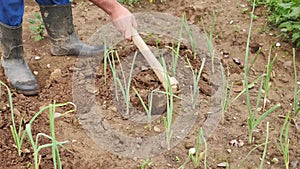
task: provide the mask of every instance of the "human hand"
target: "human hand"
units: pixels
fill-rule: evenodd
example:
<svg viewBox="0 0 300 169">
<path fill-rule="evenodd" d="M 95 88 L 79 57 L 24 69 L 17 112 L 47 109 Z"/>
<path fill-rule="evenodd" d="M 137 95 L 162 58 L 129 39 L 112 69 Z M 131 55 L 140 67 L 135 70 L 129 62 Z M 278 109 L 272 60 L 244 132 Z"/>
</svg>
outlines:
<svg viewBox="0 0 300 169">
<path fill-rule="evenodd" d="M 117 5 L 119 6 L 112 12 L 110 16 L 112 20 L 112 22 L 118 31 L 122 34 L 125 39 L 130 40 L 132 36 L 137 34 L 137 24 L 135 18 L 131 12 L 127 9 L 121 5 Z"/>
</svg>

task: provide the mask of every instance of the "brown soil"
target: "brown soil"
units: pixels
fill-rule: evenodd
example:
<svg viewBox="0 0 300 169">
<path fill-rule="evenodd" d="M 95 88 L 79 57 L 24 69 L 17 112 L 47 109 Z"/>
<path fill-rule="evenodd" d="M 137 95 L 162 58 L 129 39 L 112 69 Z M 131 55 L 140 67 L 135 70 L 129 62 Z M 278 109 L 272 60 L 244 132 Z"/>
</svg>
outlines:
<svg viewBox="0 0 300 169">
<path fill-rule="evenodd" d="M 293 96 L 293 89 L 292 45 L 276 37 L 278 31 L 267 28 L 267 21 L 264 16 L 265 8 L 261 7 L 255 11 L 258 18 L 254 23 L 250 47 L 250 59 L 253 59 L 258 48 L 261 47 L 261 52 L 250 73 L 249 81 L 252 81 L 264 72 L 270 47 L 279 41 L 282 46 L 273 48 L 271 57 L 278 54 L 272 73 L 271 88 L 267 109 L 279 102 L 282 106 L 265 119 L 257 128 L 254 133 L 255 143 L 251 144 L 248 143 L 247 109 L 244 95 L 229 105 L 222 122 L 207 140 L 208 149 L 207 160 L 207 168 L 219 168 L 217 164 L 228 161 L 232 169 L 236 169 L 240 163 L 240 168 L 251 169 L 258 168 L 263 151 L 263 146 L 256 149 L 246 158 L 248 153 L 258 144 L 264 143 L 266 132 L 266 122 L 270 121 L 270 132 L 269 143 L 264 168 L 273 169 L 285 168 L 279 145 L 279 133 L 284 121 L 284 117 L 288 111 L 292 110 Z M 134 6 L 128 8 L 133 12 L 157 11 L 181 17 L 184 12 L 189 22 L 196 25 L 202 30 L 201 16 L 208 31 L 211 24 L 213 10 L 216 14 L 216 20 L 214 34 L 214 44 L 218 57 L 224 66 L 229 83 L 234 82 L 231 98 L 235 97 L 242 88 L 244 58 L 249 24 L 249 16 L 250 6 L 247 0 L 238 1 L 182 0 L 168 0 L 162 3 L 158 1 L 152 4 L 144 0 Z M 17 123 L 23 117 L 24 124 L 28 122 L 40 108 L 54 102 L 61 103 L 73 101 L 74 91 L 73 77 L 80 65 L 76 65 L 76 57 L 55 57 L 50 55 L 50 46 L 48 37 L 39 42 L 34 42 L 34 36 L 30 32 L 27 18 L 33 18 L 33 12 L 39 10 L 36 3 L 26 1 L 23 29 L 23 37 L 26 59 L 32 70 L 38 72 L 37 78 L 41 86 L 41 91 L 38 96 L 26 97 L 12 90 Z M 91 134 L 86 131 L 80 114 L 72 113 L 56 120 L 56 136 L 58 140 L 69 140 L 64 149 L 59 149 L 64 168 L 99 168 L 108 169 L 139 168 L 145 158 L 141 156 L 133 157 L 128 157 L 109 151 L 104 147 L 98 146 L 97 141 L 93 140 Z M 95 75 L 95 84 L 102 87 L 97 90 L 87 89 L 87 96 L 90 91 L 104 110 L 104 119 L 113 126 L 113 128 L 127 135 L 144 137 L 153 136 L 162 132 L 164 126 L 162 117 L 158 117 L 149 125 L 132 123 L 124 114 L 124 105 L 116 105 L 110 85 L 104 85 L 103 67 Z M 197 116 L 196 121 L 189 133 L 175 146 L 169 150 L 150 158 L 153 163 L 152 168 L 163 169 L 180 167 L 187 157 L 189 148 L 194 147 L 199 129 L 209 115 L 209 102 L 211 97 L 220 86 L 210 83 L 206 69 L 204 75 L 199 84 L 200 90 L 200 100 L 206 100 Z M 24 143 L 21 156 L 18 155 L 10 130 L 11 120 L 8 98 L 5 90 L 1 91 L 0 110 L 0 151 L 2 155 L 0 159 L 0 168 L 33 168 L 33 152 L 26 138 Z M 73 7 L 74 23 L 79 37 L 85 42 L 98 29 L 109 22 L 107 15 L 89 2 L 77 1 Z M 136 66 L 135 69 L 143 70 L 133 76 L 132 84 L 142 94 L 142 98 L 146 101 L 149 91 L 163 88 L 151 69 Z M 289 137 L 290 141 L 290 156 L 291 168 L 300 168 L 300 150 L 298 142 L 300 134 L 293 122 L 290 127 Z M 49 133 L 49 118 L 45 112 L 34 123 L 32 127 L 33 133 Z M 53 168 L 51 148 L 40 151 L 41 163 L 40 168 Z M 119 50 L 122 61 L 126 60 L 128 54 L 136 49 L 132 42 L 123 42 L 118 44 L 126 49 Z M 131 115 L 147 116 L 142 113 L 143 109 L 138 99 L 131 89 L 131 105 L 140 111 L 130 111 Z M 251 102 L 255 103 L 256 95 L 259 88 L 257 84 L 251 91 Z M 53 79 L 53 72 L 57 69 L 61 69 L 61 77 Z M 112 73 L 107 71 L 107 84 L 113 84 Z M 232 140 L 242 141 L 245 145 L 239 146 L 230 144 Z M 202 60 L 196 60 L 192 62 L 194 68 L 199 68 Z M 191 49 L 182 45 L 181 54 L 186 54 Z M 175 100 L 175 110 L 179 110 L 184 104 L 180 105 L 179 100 Z M 79 105 L 83 103 L 92 103 L 82 95 L 82 102 L 78 102 Z M 156 111 L 165 116 L 164 105 Z M 72 107 L 65 107 L 55 110 L 62 113 Z M 155 49 L 155 44 L 151 40 L 147 42 L 151 49 Z M 7 84 L 3 71 L 0 71 L 1 80 Z M 189 162 L 185 168 L 194 168 L 193 163 Z M 299 70 L 299 52 L 297 52 L 297 70 Z M 162 38 L 165 45 L 169 42 L 168 38 Z M 180 72 L 184 72 L 184 65 L 180 65 Z M 92 117 L 96 119 L 88 119 L 92 124 L 98 117 Z M 248 8 L 248 12 L 242 13 L 244 8 Z M 34 56 L 40 56 L 41 60 L 36 60 Z M 185 73 L 181 73 L 181 77 L 189 76 Z M 202 161 L 198 168 L 204 168 Z M 237 64 L 234 60 L 239 60 L 242 64 Z M 176 112 L 174 118 L 181 117 Z M 41 144 L 49 142 L 47 140 L 42 140 Z M 273 163 L 274 158 L 278 158 L 278 162 Z M 194 111 L 190 107 L 187 111 Z M 78 91 L 83 88 L 78 86 Z"/>
</svg>

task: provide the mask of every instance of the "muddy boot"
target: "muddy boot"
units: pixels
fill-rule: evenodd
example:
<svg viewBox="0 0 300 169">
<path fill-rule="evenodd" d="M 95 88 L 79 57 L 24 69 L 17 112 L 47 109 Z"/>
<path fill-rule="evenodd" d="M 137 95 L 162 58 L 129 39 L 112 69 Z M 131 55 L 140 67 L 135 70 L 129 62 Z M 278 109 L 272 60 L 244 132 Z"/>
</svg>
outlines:
<svg viewBox="0 0 300 169">
<path fill-rule="evenodd" d="M 88 45 L 79 40 L 75 32 L 73 24 L 71 4 L 67 4 L 69 5 L 47 6 L 40 5 L 40 9 L 45 26 L 47 32 L 51 39 L 51 51 L 52 55 L 61 55 L 92 56 L 98 54 L 103 53 L 105 47 L 101 46 L 96 47 Z"/>
<path fill-rule="evenodd" d="M 0 23 L 0 37 L 2 52 L 2 58 L 1 58 L 3 69 L 4 67 L 4 72 L 7 78 L 10 83 L 19 93 L 23 93 L 25 95 L 34 95 L 38 94 L 39 86 L 35 77 L 28 66 L 23 57 L 24 53 L 23 51 L 22 34 L 22 26 L 16 27 L 11 27 Z"/>
</svg>

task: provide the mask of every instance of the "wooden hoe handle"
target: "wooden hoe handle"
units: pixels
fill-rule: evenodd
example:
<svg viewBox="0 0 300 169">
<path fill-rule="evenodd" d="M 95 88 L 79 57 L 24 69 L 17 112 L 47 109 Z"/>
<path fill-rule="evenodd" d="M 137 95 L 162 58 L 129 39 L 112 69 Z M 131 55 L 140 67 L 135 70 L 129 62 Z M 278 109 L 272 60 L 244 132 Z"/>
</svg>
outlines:
<svg viewBox="0 0 300 169">
<path fill-rule="evenodd" d="M 139 34 L 138 33 L 132 36 L 132 38 L 134 43 L 138 48 L 145 58 L 151 67 L 152 68 L 165 89 L 167 90 L 168 83 L 167 82 L 165 76 L 166 75 L 162 66 L 151 51 Z M 169 77 L 170 81 L 170 83 L 174 92 L 177 90 L 178 81 L 174 78 L 176 77 Z"/>
</svg>

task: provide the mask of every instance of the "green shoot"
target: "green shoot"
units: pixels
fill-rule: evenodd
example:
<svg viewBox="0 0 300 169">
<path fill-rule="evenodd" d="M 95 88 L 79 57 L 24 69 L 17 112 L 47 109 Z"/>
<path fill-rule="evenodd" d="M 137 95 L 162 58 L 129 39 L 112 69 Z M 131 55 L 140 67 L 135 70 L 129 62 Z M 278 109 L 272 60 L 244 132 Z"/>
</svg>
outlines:
<svg viewBox="0 0 300 169">
<path fill-rule="evenodd" d="M 294 47 L 293 50 L 293 60 L 294 76 L 294 96 L 293 94 L 294 100 L 293 106 L 294 110 L 294 113 L 293 118 L 297 118 L 299 111 L 300 111 L 299 104 L 298 91 L 299 93 L 298 88 L 298 84 L 297 80 L 298 81 L 297 73 L 296 64 L 295 57 L 296 55 Z"/>
<path fill-rule="evenodd" d="M 152 105 L 153 101 L 152 102 L 153 98 L 153 92 L 155 92 L 155 90 L 152 91 L 148 98 L 148 106 L 149 104 L 148 108 L 145 103 L 136 89 L 133 87 L 134 92 L 135 92 L 139 99 L 143 107 L 146 112 L 149 123 L 151 120 Z"/>
<path fill-rule="evenodd" d="M 240 169 L 240 168 L 248 157 L 250 156 L 252 152 L 260 147 L 265 145 L 267 143 L 264 143 L 257 145 L 252 149 L 248 152 L 245 158 L 243 158 L 243 161 L 242 159 L 238 165 L 238 168 L 236 169 Z"/>
<path fill-rule="evenodd" d="M 112 50 L 108 50 L 108 48 L 106 44 L 107 44 L 106 39 L 104 36 L 104 59 L 103 57 L 104 63 L 104 82 L 106 86 L 107 82 L 107 59 L 109 58 L 109 54 L 113 51 Z"/>
<path fill-rule="evenodd" d="M 172 70 L 173 76 L 176 76 L 176 70 L 178 62 L 179 55 L 181 43 L 183 31 L 183 21 L 180 28 L 179 37 L 179 38 L 176 49 L 175 51 L 173 44 L 172 47 L 168 47 L 172 50 Z"/>
<path fill-rule="evenodd" d="M 248 83 L 248 88 L 253 88 L 254 87 L 257 82 L 258 84 L 258 81 L 262 79 L 264 76 L 265 78 L 265 74 L 263 74 L 261 75 L 252 82 L 249 84 Z M 240 96 L 246 92 L 246 89 L 245 88 L 231 101 L 233 102 L 237 100 Z"/>
<path fill-rule="evenodd" d="M 113 78 L 115 89 L 115 96 L 118 102 L 118 100 L 119 100 L 117 91 L 118 87 L 118 82 L 117 80 L 118 76 L 117 78 L 116 68 L 114 56 L 114 52 L 115 53 L 118 60 L 120 59 L 118 58 L 119 56 L 117 52 L 118 51 L 111 50 L 105 55 L 109 62 L 110 68 L 112 72 Z M 111 55 L 111 59 L 110 60 L 109 54 Z"/>
<path fill-rule="evenodd" d="M 193 155 L 192 153 L 191 158 L 194 163 L 194 166 L 197 167 L 199 166 L 199 163 L 203 156 L 204 153 L 204 167 L 205 169 L 207 168 L 206 165 L 206 154 L 207 146 L 205 138 L 204 138 L 202 129 L 201 127 L 198 133 L 196 144 L 196 153 Z M 201 141 L 203 138 L 203 141 L 205 148 L 204 152 L 200 152 Z"/>
<path fill-rule="evenodd" d="M 222 78 L 224 86 L 223 90 L 225 91 L 223 97 L 222 102 L 221 100 L 222 110 L 222 122 L 224 121 L 225 113 L 227 110 L 229 103 L 231 93 L 233 85 L 233 82 L 231 83 L 229 91 L 228 90 L 228 82 L 226 82 L 226 79 L 223 66 L 221 64 L 220 68 L 221 67 Z"/>
<path fill-rule="evenodd" d="M 290 112 L 288 112 L 285 119 L 284 123 L 281 128 L 279 138 L 280 144 L 280 148 L 283 155 L 286 169 L 289 169 L 289 144 L 290 146 L 288 135 L 289 135 L 290 119 Z M 284 136 L 284 140 L 283 138 Z"/>
<path fill-rule="evenodd" d="M 263 169 L 263 166 L 267 151 L 268 144 L 269 134 L 269 122 L 267 122 L 266 136 L 264 149 L 261 161 L 259 168 L 262 169 Z"/>
<path fill-rule="evenodd" d="M 34 141 L 33 136 L 31 130 L 31 125 L 27 124 L 26 126 L 26 130 L 29 141 L 31 143 L 34 153 L 34 165 L 35 169 L 39 169 L 40 161 L 39 154 L 40 150 L 45 148 L 54 147 L 55 145 L 55 149 L 54 153 L 52 150 L 52 154 L 55 153 L 55 156 L 53 156 L 53 160 L 54 166 L 55 169 L 57 168 L 61 169 L 62 167 L 60 158 L 59 154 L 56 154 L 57 151 L 58 153 L 58 147 L 56 146 L 61 146 L 66 143 L 68 143 L 68 141 L 60 142 L 58 142 L 51 137 L 43 133 L 38 133 L 36 139 L 36 141 Z M 43 136 L 53 141 L 50 143 L 42 145 L 39 146 L 38 141 L 40 136 Z M 53 142 L 54 141 L 56 142 Z"/>
<path fill-rule="evenodd" d="M 206 36 L 207 41 L 208 43 L 209 51 L 211 58 L 212 69 L 212 73 L 214 73 L 214 61 L 215 55 L 213 47 L 213 33 L 215 22 L 215 12 L 213 12 L 213 16 L 211 25 L 209 34 L 209 38 L 208 36 L 205 28 L 203 19 L 201 20 L 202 22 L 203 29 Z"/>
<path fill-rule="evenodd" d="M 149 104 L 148 108 L 147 106 L 140 95 L 137 90 L 133 87 L 134 92 L 135 92 L 139 99 L 143 107 L 146 112 L 149 123 L 151 120 L 151 114 L 152 110 L 153 96 L 154 92 L 156 93 L 168 95 L 167 94 L 169 95 L 170 94 L 162 91 L 156 90 L 151 91 L 150 95 L 148 97 L 148 106 Z M 183 100 L 184 99 L 178 96 L 174 95 L 172 96 L 175 97 L 175 98 Z"/>
<path fill-rule="evenodd" d="M 230 166 L 228 161 L 226 161 L 226 169 L 230 169 Z"/>
<path fill-rule="evenodd" d="M 58 146 L 63 146 L 61 145 L 67 143 L 67 141 L 61 142 L 57 142 L 56 138 L 55 137 L 55 133 L 54 120 L 56 115 L 55 114 L 55 108 L 58 107 L 62 107 L 67 105 L 71 105 L 75 108 L 62 114 L 59 114 L 59 117 L 63 116 L 76 110 L 76 106 L 72 103 L 71 102 L 67 102 L 67 103 L 58 104 L 54 103 L 47 106 L 43 108 L 37 113 L 34 116 L 26 126 L 26 132 L 24 132 L 24 136 L 27 135 L 34 151 L 34 164 L 36 169 L 40 168 L 39 167 L 40 162 L 38 158 L 38 153 L 41 149 L 50 147 L 52 148 L 52 152 L 54 168 L 62 168 L 61 166 L 61 162 L 58 149 Z M 39 115 L 43 112 L 47 110 L 48 109 L 49 110 L 50 130 L 51 136 L 49 136 L 43 133 L 39 133 L 38 132 L 35 143 L 33 140 L 33 136 L 31 132 L 31 128 L 32 124 Z M 39 136 L 43 136 L 52 140 L 52 143 L 47 144 L 39 146 L 38 144 Z"/>
<path fill-rule="evenodd" d="M 195 43 L 193 34 L 188 23 L 187 22 L 185 14 L 184 14 L 182 18 L 182 23 L 186 30 L 189 36 L 192 49 L 194 56 L 195 60 L 196 58 L 196 54 L 197 56 L 196 49 L 196 45 Z"/>
<path fill-rule="evenodd" d="M 194 110 L 196 106 L 196 102 L 198 97 L 199 92 L 199 88 L 198 86 L 202 72 L 205 64 L 206 58 L 204 58 L 202 59 L 202 63 L 200 68 L 197 72 L 197 69 L 196 72 L 194 71 L 192 66 L 188 58 L 186 57 L 187 59 L 187 63 L 188 61 L 189 66 L 191 69 L 193 77 L 193 94 L 192 103 L 192 107 Z"/>
<path fill-rule="evenodd" d="M 258 109 L 259 104 L 261 97 L 263 82 L 264 79 L 262 79 L 256 102 L 255 112 L 252 112 L 251 107 L 250 97 L 248 81 L 248 77 L 249 69 L 248 65 L 249 57 L 249 52 L 250 40 L 252 29 L 253 21 L 255 6 L 255 0 L 254 0 L 252 6 L 253 7 L 252 10 L 251 15 L 250 24 L 247 41 L 245 56 L 244 76 L 244 80 L 243 83 L 245 87 L 246 97 L 246 101 L 249 118 L 248 116 L 249 140 L 248 138 L 249 143 L 252 143 L 252 135 L 254 131 L 254 130 L 267 116 L 281 106 L 278 104 L 272 107 L 268 110 L 266 111 L 260 116 L 258 118 L 256 117 Z"/>
<path fill-rule="evenodd" d="M 268 61 L 266 73 L 266 77 L 264 83 L 264 97 L 263 108 L 265 108 L 267 101 L 268 94 L 270 90 L 271 86 L 270 79 L 271 81 L 271 74 L 273 66 L 274 63 L 277 57 L 277 53 L 275 56 L 271 62 L 270 56 L 271 56 L 272 47 L 269 52 L 268 59 Z"/>
<path fill-rule="evenodd" d="M 22 124 L 23 120 L 21 117 L 19 124 L 19 128 L 17 129 L 15 122 L 14 110 L 13 105 L 12 98 L 12 94 L 9 88 L 6 84 L 1 81 L 0 80 L 0 84 L 6 88 L 8 95 L 10 109 L 11 113 L 12 125 L 10 127 L 13 138 L 17 148 L 18 154 L 20 157 L 21 155 L 21 149 L 23 142 L 26 133 L 24 131 L 22 134 Z"/>
<path fill-rule="evenodd" d="M 118 83 L 122 93 L 124 99 L 126 104 L 126 114 L 129 115 L 130 98 L 130 88 L 132 77 L 133 70 L 135 61 L 137 55 L 137 51 L 134 55 L 134 56 L 131 67 L 129 77 L 127 81 L 126 82 L 126 79 L 123 68 L 122 69 L 121 63 L 119 59 L 119 57 L 117 57 L 119 62 L 119 65 L 121 69 L 121 72 L 123 76 L 123 80 L 124 86 L 122 84 L 119 78 L 116 79 Z M 127 85 L 126 83 L 127 82 Z"/>
<path fill-rule="evenodd" d="M 13 138 L 17 148 L 18 154 L 20 156 L 22 152 L 21 150 L 24 139 L 27 135 L 34 151 L 34 160 L 35 168 L 39 168 L 40 161 L 39 160 L 38 153 L 41 149 L 49 147 L 52 147 L 53 159 L 54 164 L 54 168 L 57 168 L 57 166 L 61 166 L 61 163 L 58 150 L 57 148 L 58 144 L 60 146 L 67 142 L 57 142 L 55 138 L 54 117 L 55 119 L 56 114 L 55 113 L 55 107 L 62 107 L 67 105 L 71 105 L 75 108 L 72 110 L 67 111 L 63 114 L 59 114 L 59 116 L 62 116 L 71 112 L 73 112 L 76 110 L 76 106 L 72 103 L 70 102 L 59 104 L 50 104 L 50 105 L 43 108 L 33 116 L 30 120 L 26 125 L 26 129 L 22 131 L 22 119 L 21 119 L 19 124 L 19 128 L 17 129 L 15 122 L 14 112 L 13 109 L 12 96 L 11 92 L 8 86 L 1 81 L 0 80 L 0 84 L 4 86 L 7 90 L 9 99 L 9 103 L 11 112 L 12 124 L 10 127 Z M 32 135 L 31 128 L 31 127 L 33 123 L 38 117 L 41 113 L 45 112 L 48 108 L 49 109 L 50 117 L 50 125 L 51 137 L 46 135 L 46 134 L 41 133 L 37 134 L 36 140 L 35 143 Z M 40 146 L 38 146 L 38 140 L 39 136 L 44 136 L 52 140 L 52 144 L 47 144 Z"/>
<path fill-rule="evenodd" d="M 164 124 L 166 131 L 166 138 L 168 150 L 170 150 L 171 144 L 171 139 L 173 131 L 172 132 L 171 128 L 173 113 L 173 98 L 174 100 L 173 94 L 173 90 L 171 85 L 169 76 L 168 75 L 168 70 L 164 58 L 162 58 L 162 62 L 166 80 L 167 82 L 167 86 L 166 93 L 169 93 L 166 95 L 167 99 L 167 117 L 165 117 L 163 118 Z"/>
<path fill-rule="evenodd" d="M 192 160 L 195 168 L 197 168 L 199 166 L 200 162 L 204 154 L 204 161 L 203 159 L 204 167 L 206 169 L 207 167 L 207 145 L 206 140 L 203 135 L 203 131 L 202 128 L 200 128 L 198 134 L 196 142 L 196 147 L 192 152 L 190 148 L 190 150 L 188 156 L 186 160 L 179 168 L 180 169 L 184 169 L 187 164 Z M 203 140 L 204 146 L 204 152 L 202 152 L 201 153 L 200 148 L 202 144 L 202 140 Z"/>
<path fill-rule="evenodd" d="M 249 137 L 249 143 L 252 143 L 252 135 L 255 129 L 267 116 L 281 106 L 278 104 L 274 106 L 268 110 L 263 113 L 262 115 L 257 118 L 256 119 L 257 112 L 259 108 L 260 99 L 261 99 L 262 88 L 264 80 L 262 79 L 259 91 L 258 90 L 258 95 L 256 101 L 256 105 L 255 110 L 254 112 L 250 111 L 248 119 Z"/>
</svg>

